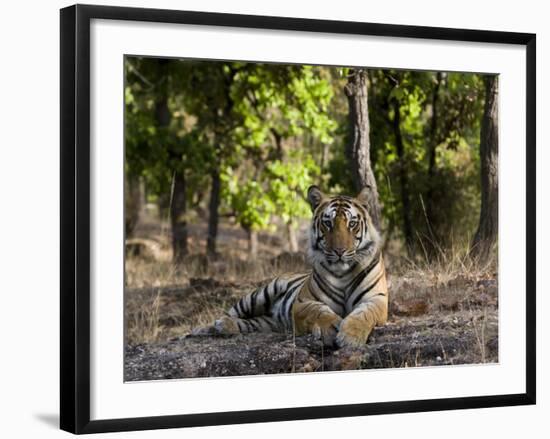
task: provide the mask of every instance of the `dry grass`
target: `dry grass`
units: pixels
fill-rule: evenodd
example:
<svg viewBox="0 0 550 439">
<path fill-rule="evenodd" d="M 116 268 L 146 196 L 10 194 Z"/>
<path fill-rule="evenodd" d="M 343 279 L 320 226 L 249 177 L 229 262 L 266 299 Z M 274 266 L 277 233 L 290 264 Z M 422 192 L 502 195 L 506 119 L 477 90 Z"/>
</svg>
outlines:
<svg viewBox="0 0 550 439">
<path fill-rule="evenodd" d="M 283 273 L 303 271 L 309 269 L 303 258 L 287 254 L 277 257 L 283 248 L 266 240 L 260 248 L 260 256 L 253 261 L 247 260 L 245 238 L 237 233 L 234 239 L 221 239 L 219 248 L 223 256 L 211 261 L 199 254 L 190 255 L 177 270 L 170 261 L 168 240 L 155 235 L 155 241 L 161 249 L 154 258 L 148 255 L 127 256 L 125 304 L 127 342 L 132 345 L 143 343 L 162 342 L 188 334 L 193 328 L 209 324 L 221 315 L 243 295 L 247 294 L 263 282 Z M 495 345 L 498 341 L 498 292 L 496 260 L 481 267 L 471 261 L 464 247 L 450 251 L 440 251 L 436 258 L 418 258 L 414 260 L 393 256 L 391 251 L 386 252 L 390 293 L 390 315 L 389 326 L 395 324 L 400 327 L 410 324 L 411 328 L 420 323 L 419 328 L 431 320 L 442 323 L 433 332 L 446 337 L 455 337 L 460 340 L 462 328 L 472 329 L 475 335 L 475 343 L 466 347 L 467 355 L 460 354 L 461 361 L 476 363 L 497 361 Z M 405 359 L 396 360 L 396 367 L 419 365 L 419 360 L 412 351 Z M 439 349 L 442 363 L 451 364 L 458 353 Z M 191 250 L 200 251 L 204 242 L 192 239 Z"/>
<path fill-rule="evenodd" d="M 133 344 L 164 340 L 190 332 L 192 328 L 209 324 L 224 313 L 240 297 L 246 294 L 265 281 L 283 273 L 306 270 L 307 266 L 297 258 L 261 259 L 251 262 L 234 257 L 228 257 L 215 261 L 210 261 L 202 257 L 189 257 L 178 270 L 168 261 L 155 261 L 138 257 L 128 257 L 126 261 L 126 286 L 125 290 L 127 342 Z"/>
</svg>

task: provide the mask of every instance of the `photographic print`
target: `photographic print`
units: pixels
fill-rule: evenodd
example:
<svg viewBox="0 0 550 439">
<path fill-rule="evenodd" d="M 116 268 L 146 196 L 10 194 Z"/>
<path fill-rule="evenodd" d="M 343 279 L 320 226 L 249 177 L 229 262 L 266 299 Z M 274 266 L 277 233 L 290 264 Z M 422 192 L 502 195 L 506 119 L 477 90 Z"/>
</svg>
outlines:
<svg viewBox="0 0 550 439">
<path fill-rule="evenodd" d="M 76 5 L 61 10 L 60 67 L 61 220 L 60 235 L 60 427 L 73 434 L 358 416 L 536 404 L 536 34 L 525 33 L 283 17 L 102 6 Z"/>
<path fill-rule="evenodd" d="M 124 56 L 124 227 L 125 231 L 124 294 L 124 380 L 131 381 L 417 367 L 498 363 L 498 75 L 463 72 L 403 70 L 368 67 L 330 66 Z"/>
</svg>

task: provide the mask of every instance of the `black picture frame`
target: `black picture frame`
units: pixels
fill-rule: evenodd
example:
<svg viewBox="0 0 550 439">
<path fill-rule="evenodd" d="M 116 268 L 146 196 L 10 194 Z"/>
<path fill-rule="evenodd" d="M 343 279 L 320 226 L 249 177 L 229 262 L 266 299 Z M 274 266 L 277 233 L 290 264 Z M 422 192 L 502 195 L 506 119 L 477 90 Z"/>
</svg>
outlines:
<svg viewBox="0 0 550 439">
<path fill-rule="evenodd" d="M 536 198 L 535 174 L 536 106 L 536 34 L 351 22 L 167 10 L 80 5 L 75 5 L 60 10 L 60 73 L 61 105 L 60 116 L 61 148 L 61 211 L 60 334 L 60 428 L 76 434 L 151 429 L 338 417 L 536 404 L 535 268 L 536 246 L 535 226 Z M 188 414 L 120 419 L 90 420 L 90 116 L 90 23 L 92 19 L 122 20 L 316 32 L 455 41 L 511 44 L 526 46 L 526 144 L 527 148 L 526 241 L 526 377 L 526 393 L 503 395 L 292 408 L 216 413 Z"/>
</svg>

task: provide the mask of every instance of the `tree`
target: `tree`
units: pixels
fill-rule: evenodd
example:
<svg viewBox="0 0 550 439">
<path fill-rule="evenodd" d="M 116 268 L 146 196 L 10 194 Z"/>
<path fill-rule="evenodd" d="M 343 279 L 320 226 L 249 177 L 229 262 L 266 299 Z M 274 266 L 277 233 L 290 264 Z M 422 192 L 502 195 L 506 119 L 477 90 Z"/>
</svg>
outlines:
<svg viewBox="0 0 550 439">
<path fill-rule="evenodd" d="M 249 238 L 250 257 L 254 257 L 257 247 L 257 232 L 273 227 L 272 220 L 275 215 L 283 221 L 288 235 L 289 251 L 298 251 L 296 229 L 297 219 L 309 216 L 309 210 L 303 196 L 308 186 L 318 182 L 319 170 L 312 158 L 314 146 L 331 143 L 335 124 L 327 114 L 328 105 L 332 97 L 332 87 L 323 68 L 308 66 L 289 66 L 254 64 L 239 65 L 230 91 L 234 104 L 233 111 L 241 117 L 243 123 L 232 131 L 236 154 L 225 160 L 225 166 L 221 169 L 223 198 L 231 207 L 237 221 L 246 231 Z M 303 141 L 308 135 L 308 142 Z"/>
<path fill-rule="evenodd" d="M 401 190 L 401 197 L 403 228 L 406 246 L 409 254 L 412 254 L 413 244 L 413 231 L 411 213 L 409 186 L 409 180 L 406 167 L 405 151 L 401 128 L 401 106 L 398 98 L 394 96 L 392 99 L 393 113 L 393 119 L 392 119 L 395 143 L 397 151 L 400 184 Z"/>
<path fill-rule="evenodd" d="M 241 115 L 234 110 L 235 104 L 232 93 L 233 86 L 242 63 L 197 62 L 179 63 L 185 66 L 181 72 L 180 81 L 185 96 L 184 100 L 186 109 L 192 113 L 196 119 L 196 129 L 202 133 L 202 138 L 209 151 L 209 157 L 206 172 L 210 177 L 210 193 L 208 205 L 208 227 L 206 249 L 207 254 L 211 256 L 216 255 L 216 242 L 218 231 L 220 201 L 221 203 L 221 172 L 227 160 L 238 160 L 237 147 L 234 136 L 234 130 L 243 124 Z"/>
<path fill-rule="evenodd" d="M 380 207 L 376 182 L 371 166 L 370 152 L 368 98 L 367 79 L 367 71 L 362 69 L 351 69 L 348 74 L 348 81 L 345 87 L 345 92 L 348 99 L 349 111 L 350 138 L 347 144 L 346 153 L 357 193 L 359 193 L 364 187 L 369 188 L 369 213 L 376 228 L 380 230 Z"/>
<path fill-rule="evenodd" d="M 428 236 L 429 240 L 424 240 L 423 247 L 429 257 L 436 257 L 458 237 L 466 235 L 477 223 L 477 218 L 469 214 L 468 211 L 479 212 L 480 198 L 477 187 L 479 179 L 479 142 L 484 96 L 483 83 L 480 75 L 471 74 L 438 72 L 430 74 L 431 78 L 425 87 L 427 97 L 425 106 L 429 119 L 424 131 L 427 148 L 427 155 L 425 159 L 428 164 L 426 186 L 423 190 L 426 216 L 426 230 L 423 234 Z"/>
<path fill-rule="evenodd" d="M 427 135 L 429 152 L 428 153 L 429 160 L 428 165 L 428 178 L 430 183 L 428 189 L 426 199 L 426 212 L 428 221 L 433 221 L 435 206 L 433 192 L 434 194 L 434 179 L 436 168 L 437 149 L 439 142 L 438 134 L 439 116 L 439 106 L 440 90 L 443 79 L 443 72 L 437 72 L 432 93 L 431 106 L 431 121 L 430 121 Z M 431 234 L 435 233 L 429 224 Z M 437 236 L 432 237 L 437 240 Z"/>
<path fill-rule="evenodd" d="M 188 251 L 188 240 L 186 214 L 186 195 L 185 172 L 181 162 L 181 153 L 172 147 L 173 143 L 172 137 L 170 131 L 171 113 L 168 104 L 169 96 L 173 91 L 170 86 L 172 81 L 170 67 L 173 61 L 169 59 L 158 59 L 158 80 L 155 107 L 155 114 L 160 136 L 161 138 L 165 139 L 165 146 L 172 163 L 173 172 L 169 210 L 170 211 L 171 239 L 174 264 L 180 264 Z"/>
<path fill-rule="evenodd" d="M 489 260 L 491 252 L 497 241 L 498 235 L 498 112 L 498 77 L 493 75 L 484 77 L 485 93 L 485 103 L 481 128 L 480 143 L 481 173 L 481 207 L 478 227 L 471 245 L 471 255 L 482 264 Z"/>
<path fill-rule="evenodd" d="M 482 115 L 482 93 L 479 74 L 382 70 L 369 70 L 369 108 L 371 155 L 371 165 L 378 184 L 379 196 L 382 201 L 386 223 L 386 239 L 397 238 L 406 242 L 410 257 L 420 248 L 423 257 L 429 258 L 442 256 L 441 251 L 451 245 L 466 244 L 463 238 L 477 223 L 479 208 L 479 190 L 476 186 L 479 178 L 479 128 Z"/>
<path fill-rule="evenodd" d="M 216 252 L 218 222 L 223 218 L 242 227 L 248 233 L 250 256 L 258 251 L 257 233 L 280 228 L 288 235 L 284 246 L 291 251 L 298 249 L 296 229 L 301 219 L 311 215 L 301 193 L 310 184 L 324 185 L 329 192 L 353 194 L 368 185 L 371 189 L 370 212 L 380 229 L 380 209 L 384 209 L 383 222 L 386 239 L 398 239 L 431 258 L 450 245 L 467 244 L 459 240 L 478 226 L 481 193 L 479 185 L 482 149 L 479 145 L 483 114 L 484 88 L 483 75 L 448 72 L 424 72 L 231 62 L 213 62 L 126 57 L 126 142 L 125 183 L 129 192 L 139 184 L 142 195 L 135 197 L 159 204 L 161 220 L 171 224 L 174 259 L 179 261 L 185 253 L 187 224 L 197 215 L 209 222 L 206 250 L 210 255 Z M 136 222 L 131 208 L 126 208 L 128 229 Z"/>
<path fill-rule="evenodd" d="M 147 193 L 155 198 L 168 209 L 168 217 L 171 227 L 171 244 L 174 263 L 179 264 L 188 251 L 187 226 L 188 207 L 191 192 L 188 187 L 200 187 L 204 176 L 204 167 L 208 160 L 205 156 L 210 151 L 204 145 L 203 135 L 190 122 L 191 118 L 185 112 L 185 103 L 181 96 L 185 90 L 178 78 L 189 68 L 173 60 L 151 58 L 127 57 L 125 62 L 127 83 L 125 91 L 126 119 L 126 151 L 127 181 L 139 175 L 146 185 Z"/>
<path fill-rule="evenodd" d="M 125 227 L 125 234 L 126 238 L 130 237 L 139 222 L 143 207 L 143 185 L 138 176 L 130 174 L 127 171 L 124 183 L 124 205 Z"/>
</svg>

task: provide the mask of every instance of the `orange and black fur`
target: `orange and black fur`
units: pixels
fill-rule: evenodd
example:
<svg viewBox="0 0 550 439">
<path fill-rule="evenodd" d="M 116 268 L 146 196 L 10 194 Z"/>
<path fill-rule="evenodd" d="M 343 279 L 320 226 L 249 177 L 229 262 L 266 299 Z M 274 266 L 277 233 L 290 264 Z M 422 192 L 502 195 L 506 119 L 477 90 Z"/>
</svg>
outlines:
<svg viewBox="0 0 550 439">
<path fill-rule="evenodd" d="M 355 198 L 344 196 L 326 196 L 314 185 L 308 190 L 308 199 L 313 211 L 308 257 L 313 269 L 307 273 L 280 276 L 241 299 L 221 318 L 208 328 L 200 328 L 197 333 L 211 333 L 230 334 L 254 332 L 274 332 L 295 331 L 296 335 L 312 333 L 321 338 L 326 345 L 335 344 L 340 347 L 363 345 L 374 327 L 387 321 L 388 295 L 384 264 L 381 252 L 380 239 L 367 210 L 367 188 Z"/>
</svg>

